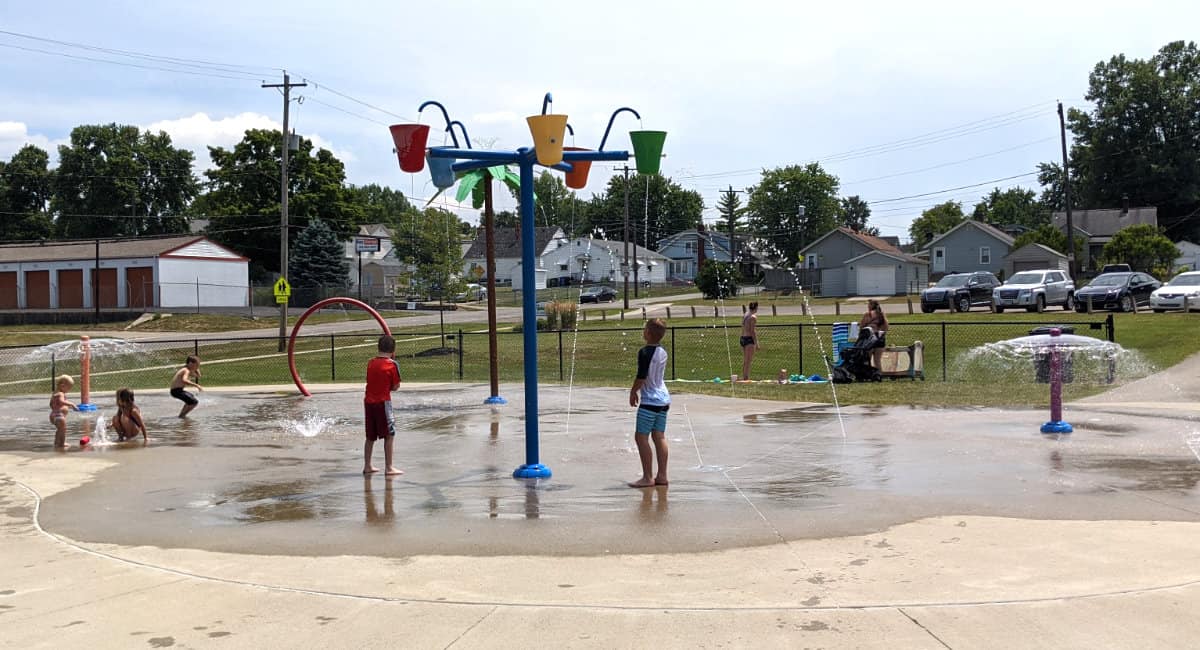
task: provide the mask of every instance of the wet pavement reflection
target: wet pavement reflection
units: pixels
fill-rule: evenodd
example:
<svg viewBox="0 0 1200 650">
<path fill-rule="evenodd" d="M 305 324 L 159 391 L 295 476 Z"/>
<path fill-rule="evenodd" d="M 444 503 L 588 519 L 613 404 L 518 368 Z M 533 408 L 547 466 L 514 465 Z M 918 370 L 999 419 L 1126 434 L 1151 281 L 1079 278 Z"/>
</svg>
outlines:
<svg viewBox="0 0 1200 650">
<path fill-rule="evenodd" d="M 827 405 L 794 405 L 688 395 L 677 396 L 666 431 L 671 450 L 671 485 L 639 489 L 624 486 L 639 470 L 626 392 L 620 390 L 543 387 L 541 460 L 555 472 L 551 479 L 520 481 L 510 476 L 525 454 L 523 407 L 516 391 L 505 408 L 486 407 L 478 386 L 397 394 L 397 457 L 404 476 L 361 476 L 361 397 L 358 391 L 321 394 L 309 399 L 277 394 L 220 394 L 180 421 L 166 395 L 138 396 L 150 428 L 151 444 L 70 449 L 68 454 L 96 454 L 117 463 L 86 486 L 45 499 L 41 521 L 47 529 L 84 541 L 294 554 L 588 554 L 693 551 L 775 543 L 783 539 L 867 533 L 926 516 L 972 514 L 1042 518 L 1196 520 L 1200 461 L 1188 445 L 1191 421 L 1077 412 L 1074 435 L 1055 437 L 1035 433 L 1045 414 L 1040 411 L 861 407 L 836 410 Z M 52 432 L 19 416 L 0 423 L 0 451 L 34 455 L 51 453 Z M 31 412 L 38 404 L 32 397 L 0 400 L 7 413 Z M 72 416 L 68 439 L 93 432 L 94 423 Z"/>
</svg>

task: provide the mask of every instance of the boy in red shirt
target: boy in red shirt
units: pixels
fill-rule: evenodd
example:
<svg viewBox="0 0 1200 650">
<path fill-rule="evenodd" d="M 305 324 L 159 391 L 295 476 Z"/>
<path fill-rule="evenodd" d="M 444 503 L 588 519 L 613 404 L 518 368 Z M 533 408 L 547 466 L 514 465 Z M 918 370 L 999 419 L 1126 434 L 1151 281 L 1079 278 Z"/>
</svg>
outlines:
<svg viewBox="0 0 1200 650">
<path fill-rule="evenodd" d="M 392 412 L 391 393 L 397 389 L 401 381 L 398 365 L 394 359 L 395 341 L 391 335 L 384 335 L 379 338 L 378 347 L 379 354 L 370 360 L 367 367 L 364 406 L 366 439 L 364 449 L 364 465 L 363 474 L 367 475 L 380 471 L 370 463 L 376 439 L 384 439 L 386 475 L 392 476 L 404 473 L 393 465 L 394 420 Z"/>
</svg>

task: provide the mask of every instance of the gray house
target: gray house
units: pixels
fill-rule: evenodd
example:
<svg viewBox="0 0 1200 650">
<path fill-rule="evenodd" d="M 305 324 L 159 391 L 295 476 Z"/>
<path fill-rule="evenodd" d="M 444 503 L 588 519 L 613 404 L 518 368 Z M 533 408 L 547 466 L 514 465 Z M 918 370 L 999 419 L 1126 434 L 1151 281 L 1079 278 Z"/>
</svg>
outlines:
<svg viewBox="0 0 1200 650">
<path fill-rule="evenodd" d="M 700 230 L 692 228 L 669 235 L 659 240 L 657 244 L 657 252 L 670 260 L 667 275 L 668 280 L 693 281 L 698 270 L 699 248 L 703 243 L 705 259 L 726 262 L 730 261 L 729 233 L 716 230 Z M 760 249 L 760 242 L 749 235 L 736 234 L 738 272 L 743 277 L 755 277 L 771 266 Z"/>
<path fill-rule="evenodd" d="M 1140 207 L 1136 208 L 1073 210 L 1072 219 L 1076 237 L 1082 236 L 1086 241 L 1079 264 L 1080 269 L 1098 269 L 1103 248 L 1119 230 L 1132 225 L 1147 224 L 1157 227 L 1157 207 Z M 1066 212 L 1053 212 L 1052 223 L 1058 230 L 1066 232 Z"/>
<path fill-rule="evenodd" d="M 1068 260 L 1064 254 L 1041 244 L 1030 243 L 1009 253 L 1003 260 L 1002 278 L 1011 277 L 1014 273 L 1025 270 L 1048 269 L 1056 269 L 1064 271 L 1070 274 Z"/>
<path fill-rule="evenodd" d="M 946 232 L 935 237 L 923 251 L 916 255 L 930 261 L 930 278 L 936 279 L 947 273 L 983 271 L 998 273 L 1004 266 L 1004 257 L 1009 254 L 1015 238 L 991 225 L 972 219 L 968 219 Z"/>
<path fill-rule="evenodd" d="M 816 288 L 821 296 L 887 296 L 919 291 L 928 284 L 928 263 L 905 253 L 878 237 L 863 234 L 845 227 L 837 227 L 800 251 L 804 276 L 818 275 L 820 283 Z"/>
</svg>

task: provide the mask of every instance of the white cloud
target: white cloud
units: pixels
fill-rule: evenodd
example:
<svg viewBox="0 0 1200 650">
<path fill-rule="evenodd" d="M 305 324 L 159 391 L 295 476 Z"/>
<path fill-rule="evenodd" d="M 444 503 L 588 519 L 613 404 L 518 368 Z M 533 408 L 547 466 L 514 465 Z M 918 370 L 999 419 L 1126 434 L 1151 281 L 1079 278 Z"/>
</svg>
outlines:
<svg viewBox="0 0 1200 650">
<path fill-rule="evenodd" d="M 57 149 L 57 145 L 69 142 L 64 139 L 54 140 L 44 135 L 28 133 L 28 126 L 24 122 L 0 121 L 0 159 L 8 160 L 19 150 L 27 144 L 31 144 L 49 152 L 53 158 Z"/>
<path fill-rule="evenodd" d="M 215 120 L 206 113 L 201 112 L 190 116 L 176 119 L 156 121 L 143 128 L 151 132 L 164 131 L 170 135 L 175 146 L 192 150 L 196 157 L 196 164 L 199 169 L 207 169 L 212 167 L 207 147 L 214 146 L 229 148 L 240 142 L 248 129 L 281 129 L 281 123 L 268 116 L 251 112 L 245 112 Z M 348 163 L 357 159 L 351 151 L 337 148 L 332 142 L 315 133 L 311 134 L 304 133 L 303 136 L 313 141 L 315 147 L 329 149 L 342 163 Z"/>
</svg>

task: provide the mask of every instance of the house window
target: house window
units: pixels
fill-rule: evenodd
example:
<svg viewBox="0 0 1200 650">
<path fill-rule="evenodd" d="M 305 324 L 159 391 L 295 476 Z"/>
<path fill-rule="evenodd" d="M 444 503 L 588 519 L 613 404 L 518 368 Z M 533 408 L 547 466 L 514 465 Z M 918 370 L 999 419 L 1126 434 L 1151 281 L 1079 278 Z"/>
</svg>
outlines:
<svg viewBox="0 0 1200 650">
<path fill-rule="evenodd" d="M 808 254 L 806 257 L 806 268 L 813 269 L 817 268 L 818 264 L 818 256 L 815 254 Z"/>
<path fill-rule="evenodd" d="M 685 242 L 684 246 L 685 252 L 690 253 L 695 252 L 695 244 L 692 242 Z"/>
<path fill-rule="evenodd" d="M 559 266 L 559 270 L 562 271 L 567 271 L 570 269 L 569 268 L 568 264 L 560 264 Z"/>
<path fill-rule="evenodd" d="M 979 263 L 982 265 L 991 265 L 991 260 L 990 247 L 980 247 L 980 259 Z"/>
</svg>

